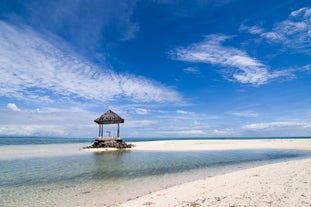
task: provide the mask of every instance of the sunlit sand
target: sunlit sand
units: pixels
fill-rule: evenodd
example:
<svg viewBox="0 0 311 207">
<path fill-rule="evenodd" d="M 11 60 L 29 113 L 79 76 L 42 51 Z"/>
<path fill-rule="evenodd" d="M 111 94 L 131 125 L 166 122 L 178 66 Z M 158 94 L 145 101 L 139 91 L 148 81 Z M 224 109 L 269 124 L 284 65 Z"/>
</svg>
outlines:
<svg viewBox="0 0 311 207">
<path fill-rule="evenodd" d="M 306 159 L 297 160 L 267 165 L 216 176 L 188 183 L 183 184 L 149 194 L 122 204 L 121 207 L 140 206 L 238 206 L 311 206 L 311 158 Z M 299 140 L 285 140 L 279 139 L 277 140 L 216 140 L 212 141 L 208 140 L 170 141 L 149 142 L 139 143 L 136 144 L 136 150 L 218 150 L 241 149 L 288 149 L 311 150 L 311 139 Z"/>
</svg>

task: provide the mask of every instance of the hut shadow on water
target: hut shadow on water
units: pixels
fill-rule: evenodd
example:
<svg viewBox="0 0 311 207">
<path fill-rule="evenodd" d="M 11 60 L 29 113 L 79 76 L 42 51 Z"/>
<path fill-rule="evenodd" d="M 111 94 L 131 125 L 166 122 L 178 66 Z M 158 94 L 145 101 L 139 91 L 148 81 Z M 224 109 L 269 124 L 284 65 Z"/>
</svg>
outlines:
<svg viewBox="0 0 311 207">
<path fill-rule="evenodd" d="M 109 151 L 95 152 L 94 153 L 95 156 L 121 156 L 127 153 L 129 153 L 132 151 L 128 150 L 117 150 L 113 151 Z"/>
<path fill-rule="evenodd" d="M 92 157 L 94 162 L 93 163 L 93 167 L 94 169 L 92 177 L 94 179 L 118 179 L 122 178 L 129 177 L 129 175 L 134 170 L 132 169 L 131 168 L 131 164 L 129 161 L 129 157 L 131 157 L 131 151 L 127 150 L 115 150 L 117 151 L 112 151 L 94 152 Z"/>
</svg>

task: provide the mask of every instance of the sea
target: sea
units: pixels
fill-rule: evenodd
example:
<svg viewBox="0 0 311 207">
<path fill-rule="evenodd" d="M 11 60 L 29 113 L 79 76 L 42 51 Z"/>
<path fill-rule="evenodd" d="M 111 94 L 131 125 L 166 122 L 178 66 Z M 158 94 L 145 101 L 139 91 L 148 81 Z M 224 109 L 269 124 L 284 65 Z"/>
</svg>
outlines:
<svg viewBox="0 0 311 207">
<path fill-rule="evenodd" d="M 310 151 L 265 149 L 251 150 L 199 151 L 172 152 L 168 151 L 118 151 L 99 153 L 82 151 L 82 147 L 91 145 L 94 139 L 90 138 L 55 138 L 33 137 L 0 137 L 0 207 L 23 206 L 66 206 L 116 206 L 125 201 L 147 194 L 151 192 L 183 183 L 238 170 L 286 160 L 300 159 L 311 156 Z M 124 140 L 130 142 L 163 140 L 177 140 L 181 138 L 143 139 L 129 138 Z M 231 138 L 217 138 L 221 139 L 233 139 Z M 189 140 L 197 138 L 185 138 Z M 237 139 L 247 139 L 245 138 L 233 138 Z"/>
</svg>

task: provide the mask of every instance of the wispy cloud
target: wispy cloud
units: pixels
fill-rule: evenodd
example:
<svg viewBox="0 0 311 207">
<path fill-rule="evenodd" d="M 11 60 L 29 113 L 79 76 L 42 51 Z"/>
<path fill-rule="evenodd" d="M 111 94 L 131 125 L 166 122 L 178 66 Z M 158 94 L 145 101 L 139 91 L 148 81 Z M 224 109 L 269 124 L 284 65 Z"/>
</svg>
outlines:
<svg viewBox="0 0 311 207">
<path fill-rule="evenodd" d="M 52 102 L 60 98 L 77 99 L 81 99 L 104 102 L 111 100 L 121 99 L 136 102 L 172 102 L 181 100 L 180 95 L 174 90 L 159 83 L 138 76 L 126 74 L 118 74 L 106 68 L 102 68 L 87 61 L 80 57 L 72 51 L 64 46 L 60 49 L 54 45 L 60 45 L 64 43 L 57 39 L 47 35 L 43 36 L 37 33 L 28 27 L 20 28 L 1 21 L 0 22 L 0 77 L 0 96 L 8 97 L 23 100 Z"/>
<path fill-rule="evenodd" d="M 17 125 L 12 124 L 10 125 L 0 125 L 0 135 L 5 136 L 54 136 L 61 137 L 68 136 L 69 132 L 67 126 L 55 125 L 47 125 L 35 124 L 37 125 L 29 124 Z"/>
<path fill-rule="evenodd" d="M 268 130 L 279 128 L 289 127 L 302 128 L 311 128 L 311 123 L 305 122 L 296 122 L 290 121 L 288 122 L 274 122 L 260 123 L 244 125 L 243 127 L 244 129 L 255 130 Z"/>
<path fill-rule="evenodd" d="M 148 109 L 140 108 L 134 108 L 134 109 L 136 113 L 137 114 L 141 115 L 145 115 L 149 113 L 149 110 Z"/>
<path fill-rule="evenodd" d="M 190 114 L 191 112 L 186 111 L 182 110 L 177 110 L 176 113 L 181 114 Z"/>
<path fill-rule="evenodd" d="M 212 131 L 215 129 L 211 129 L 207 120 L 215 119 L 203 113 L 198 113 L 181 109 L 175 110 L 167 110 L 163 111 L 155 108 L 150 110 L 148 114 L 138 114 L 133 115 L 133 109 L 130 108 L 125 110 L 125 111 L 129 110 L 128 116 L 124 117 L 126 120 L 124 127 L 130 129 L 130 130 L 125 129 L 128 136 L 133 137 L 141 136 L 164 137 L 170 136 L 179 137 L 193 137 L 216 136 L 216 133 L 221 134 L 222 130 L 216 131 Z M 224 131 L 223 135 L 226 133 Z"/>
<path fill-rule="evenodd" d="M 242 24 L 239 29 L 241 30 L 239 31 L 247 32 L 251 34 L 262 34 L 264 31 L 264 29 L 257 25 L 253 26 L 247 26 L 243 24 Z"/>
<path fill-rule="evenodd" d="M 220 128 L 218 129 L 214 129 L 206 132 L 209 134 L 213 136 L 219 137 L 220 136 L 236 136 L 240 134 L 235 130 L 232 128 Z"/>
<path fill-rule="evenodd" d="M 17 19 L 21 19 L 29 25 L 34 28 L 41 31 L 48 31 L 64 39 L 73 45 L 81 52 L 85 55 L 89 55 L 93 58 L 98 55 L 100 60 L 102 58 L 99 52 L 105 52 L 97 45 L 105 45 L 122 41 L 126 41 L 130 39 L 135 38 L 136 34 L 139 30 L 139 25 L 133 21 L 132 15 L 136 8 L 136 1 L 122 2 L 124 1 L 107 0 L 103 1 L 99 0 L 78 0 L 55 0 L 51 1 L 27 2 L 22 1 L 18 3 L 21 11 L 15 11 L 13 16 L 11 12 L 5 15 L 13 21 L 17 21 Z M 6 11 L 0 11 L 4 13 Z"/>
<path fill-rule="evenodd" d="M 254 111 L 238 111 L 236 112 L 231 112 L 230 114 L 235 116 L 242 117 L 257 117 L 260 115 Z"/>
<path fill-rule="evenodd" d="M 267 83 L 271 79 L 277 78 L 286 74 L 279 72 L 269 72 L 268 67 L 262 63 L 258 60 L 249 56 L 246 52 L 240 50 L 233 47 L 223 46 L 223 43 L 232 37 L 222 34 L 212 35 L 206 36 L 205 40 L 201 42 L 193 44 L 185 48 L 177 48 L 171 52 L 171 58 L 187 62 L 204 63 L 215 65 L 233 69 L 230 72 L 234 79 L 242 83 L 249 83 L 255 85 L 261 85 Z"/>
<path fill-rule="evenodd" d="M 292 12 L 291 13 L 286 20 L 279 22 L 275 23 L 272 29 L 265 29 L 258 25 L 252 26 L 241 25 L 240 30 L 245 31 L 252 34 L 258 35 L 262 38 L 268 40 L 272 43 L 277 43 L 281 44 L 290 49 L 294 49 L 298 52 L 302 52 L 304 53 L 311 54 L 311 49 L 310 51 L 311 43 L 311 8 L 306 7 L 299 9 Z"/>
<path fill-rule="evenodd" d="M 137 119 L 133 120 L 130 120 L 125 123 L 126 128 L 138 128 L 137 126 L 141 127 L 145 127 L 154 125 L 158 123 L 158 120 L 144 119 Z"/>
<path fill-rule="evenodd" d="M 171 131 L 172 130 L 164 131 L 160 131 L 159 134 L 167 136 L 172 136 L 172 135 L 180 137 L 191 137 L 202 136 L 206 135 L 206 132 L 204 130 L 194 129 L 184 130 L 186 129 L 179 129 L 181 130 Z"/>
<path fill-rule="evenodd" d="M 208 137 L 231 136 L 235 136 L 239 134 L 232 128 L 220 127 L 211 127 L 200 125 L 195 125 L 193 126 L 185 126 L 165 127 L 160 129 L 162 130 L 158 131 L 159 135 L 170 136 L 172 135 L 180 137 Z"/>
<path fill-rule="evenodd" d="M 0 117 L 4 117 L 0 121 L 0 136 L 8 136 L 6 135 L 15 136 L 64 136 L 87 137 L 92 135 L 96 136 L 97 130 L 96 124 L 92 121 L 99 115 L 90 111 L 84 110 L 77 108 L 73 107 L 71 108 L 51 108 L 29 109 L 23 109 L 17 113 L 10 110 L 0 110 Z M 73 124 L 72 119 L 78 115 L 80 120 L 76 120 Z"/>
<path fill-rule="evenodd" d="M 186 73 L 195 74 L 197 75 L 201 73 L 200 70 L 199 70 L 195 67 L 187 67 L 182 70 Z"/>
</svg>

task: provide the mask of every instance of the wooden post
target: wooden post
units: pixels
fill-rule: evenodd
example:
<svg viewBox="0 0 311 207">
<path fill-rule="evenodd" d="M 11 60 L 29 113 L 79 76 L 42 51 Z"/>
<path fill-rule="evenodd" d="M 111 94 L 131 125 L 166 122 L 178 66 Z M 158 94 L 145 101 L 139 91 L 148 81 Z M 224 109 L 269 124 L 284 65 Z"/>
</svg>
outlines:
<svg viewBox="0 0 311 207">
<path fill-rule="evenodd" d="M 101 133 L 101 124 L 99 124 L 99 132 L 98 137 L 100 137 Z"/>
<path fill-rule="evenodd" d="M 118 123 L 117 136 L 117 138 L 119 138 L 120 128 L 119 127 L 119 123 Z"/>
</svg>

